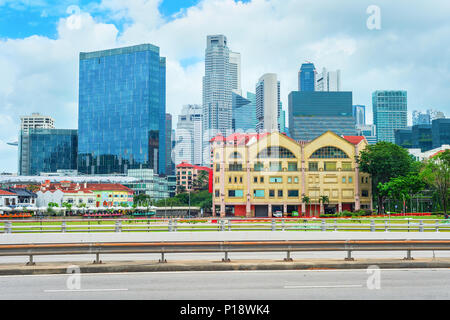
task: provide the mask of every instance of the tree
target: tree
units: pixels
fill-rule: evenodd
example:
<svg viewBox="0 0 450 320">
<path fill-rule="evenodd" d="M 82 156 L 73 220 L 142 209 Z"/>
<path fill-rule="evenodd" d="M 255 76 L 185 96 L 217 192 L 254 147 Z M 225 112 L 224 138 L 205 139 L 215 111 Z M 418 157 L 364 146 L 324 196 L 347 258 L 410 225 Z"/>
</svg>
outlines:
<svg viewBox="0 0 450 320">
<path fill-rule="evenodd" d="M 370 174 L 372 178 L 372 189 L 378 200 L 378 211 L 379 215 L 383 211 L 385 198 L 382 193 L 380 193 L 379 185 L 387 183 L 393 178 L 408 175 L 414 167 L 413 162 L 413 158 L 409 154 L 407 150 L 390 142 L 381 141 L 376 144 L 367 146 L 356 158 L 358 164 L 361 171 Z"/>
<path fill-rule="evenodd" d="M 420 174 L 420 177 L 431 186 L 433 187 L 439 196 L 443 209 L 446 220 L 448 218 L 447 211 L 449 200 L 450 176 L 450 150 L 446 150 L 446 151 L 435 156 L 426 161 L 424 166 Z"/>
<path fill-rule="evenodd" d="M 311 200 L 309 199 L 311 198 L 305 195 L 303 195 L 302 200 L 302 202 L 306 204 L 306 207 L 310 202 Z M 305 206 L 305 210 L 306 212 L 306 208 Z"/>
<path fill-rule="evenodd" d="M 386 197 L 403 200 L 403 212 L 406 212 L 405 204 L 406 200 L 411 199 L 415 195 L 424 189 L 426 185 L 422 178 L 421 178 L 416 174 L 411 173 L 406 176 L 402 176 L 393 178 L 388 182 L 383 184 L 381 182 L 378 186 L 378 190 L 382 198 L 385 199 Z"/>
<path fill-rule="evenodd" d="M 140 195 L 135 195 L 133 198 L 133 203 L 137 206 L 148 206 L 151 201 L 151 199 L 149 195 L 145 194 L 138 194 Z"/>
<path fill-rule="evenodd" d="M 321 212 L 322 210 L 324 214 L 325 212 L 327 202 L 328 204 L 329 202 L 329 197 L 325 195 L 323 195 L 319 197 L 319 203 L 321 203 Z"/>
<path fill-rule="evenodd" d="M 207 171 L 201 170 L 198 175 L 197 177 L 198 178 L 193 181 L 193 188 L 196 190 L 207 190 L 208 188 L 209 178 L 209 174 Z"/>
</svg>

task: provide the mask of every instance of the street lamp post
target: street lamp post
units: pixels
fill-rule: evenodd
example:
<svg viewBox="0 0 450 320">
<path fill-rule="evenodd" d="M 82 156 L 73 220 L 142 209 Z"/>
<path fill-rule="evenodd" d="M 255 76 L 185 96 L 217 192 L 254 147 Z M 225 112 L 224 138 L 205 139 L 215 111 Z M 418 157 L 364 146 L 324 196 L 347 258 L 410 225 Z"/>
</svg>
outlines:
<svg viewBox="0 0 450 320">
<path fill-rule="evenodd" d="M 190 190 L 188 191 L 189 199 L 189 203 L 188 216 L 190 219 Z"/>
</svg>

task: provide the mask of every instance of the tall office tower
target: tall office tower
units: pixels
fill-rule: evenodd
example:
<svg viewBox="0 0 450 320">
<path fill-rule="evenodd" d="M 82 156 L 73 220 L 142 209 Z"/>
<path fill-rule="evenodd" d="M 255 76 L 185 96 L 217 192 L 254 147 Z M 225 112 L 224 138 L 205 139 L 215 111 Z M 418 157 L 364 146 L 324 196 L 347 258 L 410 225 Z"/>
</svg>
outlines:
<svg viewBox="0 0 450 320">
<path fill-rule="evenodd" d="M 193 104 L 183 106 L 181 113 L 178 117 L 176 135 L 175 142 L 176 140 L 176 145 L 174 149 L 175 165 L 177 165 L 185 161 L 191 164 L 199 165 L 203 163 L 202 152 L 202 145 L 203 141 L 202 130 L 202 106 L 200 105 Z"/>
<path fill-rule="evenodd" d="M 166 113 L 165 118 L 165 128 L 166 132 L 165 136 L 166 142 L 165 141 L 166 147 L 166 175 L 170 175 L 174 174 L 174 164 L 172 158 L 172 115 L 168 113 Z"/>
<path fill-rule="evenodd" d="M 450 118 L 440 118 L 438 119 L 432 120 L 432 148 L 438 148 L 445 144 L 450 144 Z"/>
<path fill-rule="evenodd" d="M 353 116 L 355 119 L 356 125 L 358 126 L 362 126 L 366 124 L 365 115 L 365 106 L 363 105 L 353 105 Z"/>
<path fill-rule="evenodd" d="M 22 116 L 21 119 L 21 131 L 26 132 L 30 129 L 53 129 L 55 128 L 54 124 L 54 120 L 52 117 L 40 115 L 39 113 L 32 113 L 32 115 L 30 116 Z"/>
<path fill-rule="evenodd" d="M 61 129 L 28 128 L 20 131 L 19 142 L 19 175 L 38 175 L 42 172 L 55 172 L 62 169 L 73 170 L 77 170 L 77 153 L 78 139 L 77 130 Z"/>
<path fill-rule="evenodd" d="M 256 128 L 257 132 L 267 132 L 280 131 L 278 120 L 281 112 L 280 91 L 280 83 L 277 79 L 277 75 L 274 73 L 268 73 L 261 76 L 261 77 L 256 85 L 256 116 L 257 124 Z"/>
<path fill-rule="evenodd" d="M 309 141 L 314 139 L 329 130 L 339 135 L 351 136 L 356 135 L 355 122 L 352 113 L 352 92 L 315 92 L 293 91 L 288 95 L 289 103 L 288 109 L 289 115 L 289 126 L 290 136 L 296 140 L 304 140 Z"/>
<path fill-rule="evenodd" d="M 315 91 L 341 91 L 341 74 L 340 70 L 334 71 L 329 71 L 328 72 L 326 68 L 323 68 L 322 73 L 317 74 L 316 78 L 315 87 Z"/>
<path fill-rule="evenodd" d="M 298 73 L 298 90 L 301 91 L 315 91 L 316 74 L 317 74 L 316 70 L 313 63 L 303 63 Z"/>
<path fill-rule="evenodd" d="M 203 160 L 204 164 L 209 165 L 211 161 L 210 152 L 210 140 L 220 133 L 226 136 L 232 132 L 232 74 L 230 71 L 230 51 L 227 45 L 227 38 L 223 35 L 209 35 L 207 38 L 207 44 L 205 52 L 205 75 L 203 78 Z"/>
<path fill-rule="evenodd" d="M 241 81 L 241 57 L 240 53 L 232 52 L 230 50 L 229 55 L 229 59 L 231 78 L 232 87 L 232 91 L 237 94 L 242 96 Z"/>
<path fill-rule="evenodd" d="M 286 133 L 286 113 L 283 109 L 282 111 L 282 107 L 281 105 L 280 112 L 280 116 L 278 120 L 279 126 L 279 131 L 282 133 Z"/>
<path fill-rule="evenodd" d="M 377 91 L 373 92 L 372 97 L 373 120 L 377 130 L 377 141 L 386 141 L 395 143 L 395 135 L 394 131 L 397 129 L 402 129 L 407 127 L 407 91 L 393 91 L 386 90 L 384 91 Z"/>
<path fill-rule="evenodd" d="M 358 137 L 359 136 L 364 136 L 369 144 L 375 144 L 377 143 L 376 130 L 376 126 L 372 124 L 368 125 L 364 124 L 365 125 L 356 125 L 356 129 Z"/>
<path fill-rule="evenodd" d="M 414 110 L 412 114 L 412 124 L 414 125 L 412 126 L 421 124 L 422 125 L 431 125 L 431 116 L 430 111 L 429 109 L 427 113 L 423 113 L 419 111 L 415 110 Z"/>
<path fill-rule="evenodd" d="M 244 97 L 233 92 L 232 96 L 233 106 L 233 132 L 256 132 L 256 113 L 255 98 L 255 94 L 247 92 L 247 98 Z"/>
<path fill-rule="evenodd" d="M 159 47 L 149 44 L 143 44 L 135 46 L 80 54 L 79 89 L 79 111 L 78 128 L 79 132 L 78 165 L 79 172 L 86 174 L 97 174 L 126 173 L 128 169 L 152 169 L 159 174 L 165 174 L 166 169 L 165 108 L 165 75 L 166 71 L 165 58 L 159 56 Z"/>
</svg>

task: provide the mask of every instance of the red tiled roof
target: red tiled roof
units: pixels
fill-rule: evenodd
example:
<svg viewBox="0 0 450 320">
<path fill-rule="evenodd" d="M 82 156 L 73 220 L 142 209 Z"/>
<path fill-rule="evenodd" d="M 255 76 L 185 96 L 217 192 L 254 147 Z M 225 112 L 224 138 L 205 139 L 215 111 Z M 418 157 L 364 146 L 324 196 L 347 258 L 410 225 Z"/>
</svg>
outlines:
<svg viewBox="0 0 450 320">
<path fill-rule="evenodd" d="M 183 162 L 179 164 L 175 167 L 180 168 L 185 167 L 192 168 L 195 166 L 186 162 Z"/>
<path fill-rule="evenodd" d="M 430 156 L 429 159 L 430 159 L 436 156 L 441 153 L 445 152 L 447 149 L 446 150 L 442 150 L 438 151 Z"/>
<path fill-rule="evenodd" d="M 195 166 L 193 167 L 197 170 L 205 171 L 209 171 L 208 172 L 212 170 L 211 168 L 202 166 Z"/>
<path fill-rule="evenodd" d="M 267 132 L 265 133 L 260 133 L 262 134 L 256 133 L 251 133 L 247 134 L 243 133 L 234 133 L 225 138 L 223 135 L 219 134 L 214 137 L 209 141 L 211 142 L 217 141 L 226 142 L 234 142 L 235 145 L 242 145 L 248 143 L 249 140 L 254 137 L 258 140 L 263 137 L 271 133 Z"/>
<path fill-rule="evenodd" d="M 343 136 L 344 139 L 355 145 L 359 144 L 361 141 L 365 139 L 365 137 L 363 136 Z"/>
<path fill-rule="evenodd" d="M 16 194 L 3 190 L 0 189 L 0 195 L 11 196 L 15 196 Z"/>
</svg>

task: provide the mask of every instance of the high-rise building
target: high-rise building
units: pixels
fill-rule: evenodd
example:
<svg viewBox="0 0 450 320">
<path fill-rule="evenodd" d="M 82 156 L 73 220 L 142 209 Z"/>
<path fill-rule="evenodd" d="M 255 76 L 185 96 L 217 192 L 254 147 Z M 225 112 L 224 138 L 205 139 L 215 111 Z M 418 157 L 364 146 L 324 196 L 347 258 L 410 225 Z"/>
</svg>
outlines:
<svg viewBox="0 0 450 320">
<path fill-rule="evenodd" d="M 352 92 L 316 92 L 294 91 L 288 95 L 289 103 L 288 107 L 289 117 L 289 126 L 290 136 L 296 140 L 305 140 L 309 141 L 314 139 L 327 131 L 332 131 L 339 135 L 352 136 L 356 135 L 355 122 L 352 112 Z"/>
<path fill-rule="evenodd" d="M 165 122 L 165 128 L 166 132 L 165 136 L 166 152 L 165 157 L 166 155 L 166 174 L 169 175 L 173 175 L 174 173 L 174 164 L 172 158 L 172 115 L 168 113 L 166 113 Z"/>
<path fill-rule="evenodd" d="M 227 45 L 227 38 L 223 35 L 207 35 L 207 44 L 205 52 L 205 75 L 203 78 L 203 162 L 209 165 L 210 161 L 210 147 L 209 140 L 219 133 L 226 134 L 232 132 L 232 73 L 230 69 L 230 51 Z"/>
<path fill-rule="evenodd" d="M 313 63 L 303 63 L 298 73 L 298 91 L 315 91 L 316 75 L 316 71 Z"/>
<path fill-rule="evenodd" d="M 256 128 L 257 132 L 271 132 L 280 130 L 278 121 L 281 112 L 280 93 L 280 83 L 277 79 L 277 75 L 274 73 L 268 73 L 261 76 L 256 86 L 256 116 L 257 124 Z"/>
<path fill-rule="evenodd" d="M 240 53 L 230 51 L 229 55 L 229 59 L 231 78 L 232 91 L 237 94 L 242 96 L 241 81 L 241 57 Z"/>
<path fill-rule="evenodd" d="M 83 174 L 94 174 L 126 173 L 128 169 L 152 169 L 159 174 L 164 174 L 166 170 L 165 89 L 165 58 L 159 56 L 159 47 L 149 44 L 144 44 L 135 46 L 80 54 L 79 89 L 79 117 L 78 126 L 79 130 L 78 169 Z"/>
<path fill-rule="evenodd" d="M 431 123 L 431 116 L 429 112 L 425 113 L 419 112 L 421 111 L 414 110 L 412 114 L 412 124 L 415 125 L 420 125 L 418 124 L 425 125 L 423 124 L 430 125 Z"/>
<path fill-rule="evenodd" d="M 280 108 L 281 109 L 280 114 L 280 116 L 278 120 L 279 126 L 279 132 L 284 133 L 286 133 L 286 112 Z"/>
<path fill-rule="evenodd" d="M 55 172 L 62 169 L 73 170 L 77 170 L 77 153 L 78 139 L 77 130 L 61 129 L 45 129 L 41 128 L 37 129 L 31 128 L 20 131 L 19 144 L 19 175 L 38 175 L 42 172 Z"/>
<path fill-rule="evenodd" d="M 362 126 L 366 124 L 365 111 L 365 106 L 363 105 L 353 105 L 353 116 L 355 119 L 356 125 L 358 126 Z"/>
<path fill-rule="evenodd" d="M 397 91 L 391 90 L 387 90 L 383 91 L 373 91 L 372 98 L 373 120 L 377 130 L 377 137 L 378 141 L 386 141 L 395 143 L 395 136 L 394 131 L 397 129 L 402 129 L 407 127 L 407 92 L 398 90 Z"/>
<path fill-rule="evenodd" d="M 432 148 L 438 148 L 445 144 L 450 144 L 450 118 L 440 118 L 438 119 L 432 120 Z"/>
<path fill-rule="evenodd" d="M 316 77 L 315 87 L 315 91 L 341 91 L 341 74 L 340 70 L 334 71 L 327 71 L 327 69 L 323 67 L 322 73 L 317 74 Z"/>
<path fill-rule="evenodd" d="M 356 129 L 358 137 L 359 136 L 364 136 L 369 144 L 375 144 L 377 143 L 376 130 L 376 126 L 372 124 L 369 125 L 365 124 L 363 125 L 356 125 Z"/>
<path fill-rule="evenodd" d="M 247 91 L 247 98 L 233 92 L 232 96 L 233 106 L 233 132 L 256 132 L 256 116 L 255 95 Z"/>
<path fill-rule="evenodd" d="M 184 161 L 198 165 L 202 164 L 202 110 L 202 106 L 200 105 L 191 104 L 183 106 L 181 113 L 178 117 L 176 136 L 175 140 L 176 144 L 174 149 L 175 165 L 182 163 Z"/>
<path fill-rule="evenodd" d="M 30 116 L 22 116 L 21 119 L 21 131 L 26 132 L 30 129 L 53 129 L 55 128 L 54 124 L 54 120 L 52 117 L 41 115 L 38 113 L 32 113 L 32 115 Z"/>
</svg>

